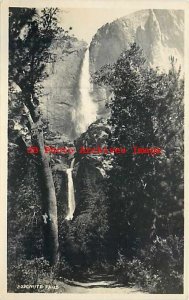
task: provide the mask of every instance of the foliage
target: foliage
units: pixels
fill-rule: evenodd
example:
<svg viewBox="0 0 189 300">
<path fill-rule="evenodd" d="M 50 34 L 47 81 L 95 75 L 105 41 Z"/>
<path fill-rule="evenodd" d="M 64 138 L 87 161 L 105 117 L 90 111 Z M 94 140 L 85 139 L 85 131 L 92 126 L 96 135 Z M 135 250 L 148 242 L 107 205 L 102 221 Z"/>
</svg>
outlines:
<svg viewBox="0 0 189 300">
<path fill-rule="evenodd" d="M 41 250 L 40 241 L 42 237 L 40 233 L 41 219 L 40 196 L 41 197 L 39 181 L 36 175 L 37 170 L 31 158 L 15 144 L 9 144 L 9 151 L 8 194 L 8 233 L 9 240 L 13 247 L 14 251 L 11 256 L 11 260 L 17 260 L 16 253 L 27 253 L 28 256 L 39 255 Z M 11 248 L 9 244 L 9 251 Z"/>
<path fill-rule="evenodd" d="M 113 98 L 108 105 L 111 111 L 109 123 L 112 127 L 112 133 L 109 140 L 109 146 L 125 146 L 128 150 L 127 155 L 115 155 L 113 161 L 113 167 L 109 172 L 109 205 L 111 246 L 113 257 L 117 256 L 120 251 L 130 262 L 137 255 L 138 249 L 144 249 L 148 245 L 152 245 L 154 238 L 158 236 L 163 239 L 176 234 L 181 240 L 183 235 L 183 136 L 184 108 L 183 104 L 184 90 L 184 83 L 181 77 L 181 70 L 176 70 L 174 66 L 174 59 L 171 59 L 171 65 L 168 73 L 161 72 L 157 69 L 152 69 L 146 65 L 142 51 L 136 44 L 132 44 L 130 48 L 122 53 L 117 62 L 111 66 L 109 65 L 104 67 L 94 75 L 94 81 L 99 84 L 109 86 Z M 161 155 L 154 156 L 148 155 L 132 155 L 133 146 L 146 147 L 161 147 Z M 153 262 L 150 261 L 148 267 Z M 183 274 L 181 269 L 179 274 Z"/>
<path fill-rule="evenodd" d="M 116 264 L 115 271 L 121 282 L 125 284 L 135 285 L 150 293 L 172 293 L 174 294 L 183 292 L 183 263 L 182 259 L 183 255 L 183 240 L 176 236 L 169 236 L 163 239 L 157 236 L 156 235 L 156 239 L 149 245 L 144 249 L 140 250 L 137 256 L 133 257 L 132 260 L 128 260 L 125 256 L 120 253 Z"/>
<path fill-rule="evenodd" d="M 8 288 L 9 292 L 14 291 L 18 293 L 28 292 L 28 289 L 22 288 L 22 286 L 27 285 L 37 285 L 42 284 L 44 278 L 50 277 L 50 270 L 51 270 L 48 262 L 42 257 L 40 258 L 35 258 L 31 260 L 23 259 L 19 260 L 16 265 L 12 265 L 10 271 L 8 275 Z M 35 292 L 39 292 L 41 291 L 37 288 L 34 288 L 29 290 Z M 43 291 L 44 293 L 44 288 Z"/>
<path fill-rule="evenodd" d="M 49 8 L 41 11 L 41 15 L 34 9 L 11 8 L 10 13 L 9 24 L 10 28 L 9 33 L 9 49 L 10 68 L 9 66 L 10 79 L 14 80 L 21 88 L 23 90 L 32 91 L 35 84 L 43 78 L 43 72 L 46 64 L 50 59 L 51 55 L 49 48 L 53 40 L 60 29 L 57 26 L 57 16 L 56 18 L 57 9 Z M 19 64 L 21 60 L 23 64 Z"/>
<path fill-rule="evenodd" d="M 54 278 L 58 279 L 56 280 L 64 281 L 64 279 L 72 279 L 73 277 L 74 271 L 72 266 L 71 268 L 71 265 L 65 260 L 66 259 L 62 257 L 59 261 L 54 270 Z"/>
</svg>

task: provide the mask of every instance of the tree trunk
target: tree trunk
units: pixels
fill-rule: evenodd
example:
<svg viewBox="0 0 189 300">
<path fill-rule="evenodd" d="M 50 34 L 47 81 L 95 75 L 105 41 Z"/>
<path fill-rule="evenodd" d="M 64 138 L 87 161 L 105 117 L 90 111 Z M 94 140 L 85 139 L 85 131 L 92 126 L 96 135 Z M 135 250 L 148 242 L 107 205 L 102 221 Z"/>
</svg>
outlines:
<svg viewBox="0 0 189 300">
<path fill-rule="evenodd" d="M 44 250 L 46 259 L 50 262 L 51 265 L 55 265 L 59 258 L 59 251 L 58 230 L 57 207 L 57 203 L 53 178 L 51 169 L 49 163 L 49 158 L 44 149 L 44 139 L 41 121 L 39 116 L 34 109 L 33 112 L 33 118 L 30 111 L 25 104 L 24 107 L 30 126 L 32 132 L 33 130 L 33 136 L 32 138 L 34 142 L 39 149 L 38 157 L 40 162 L 39 165 L 39 178 L 41 183 L 42 197 L 42 211 L 44 234 Z M 34 120 L 38 120 L 35 123 Z"/>
<path fill-rule="evenodd" d="M 45 256 L 50 263 L 52 265 L 56 264 L 59 258 L 59 250 L 58 231 L 57 208 L 57 203 L 56 199 L 55 188 L 53 179 L 52 172 L 49 165 L 49 158 L 44 151 L 44 142 L 42 129 L 37 135 L 37 143 L 39 148 L 40 162 L 39 170 L 40 174 L 40 178 L 42 190 L 42 204 L 43 216 L 44 238 L 44 242 Z"/>
</svg>

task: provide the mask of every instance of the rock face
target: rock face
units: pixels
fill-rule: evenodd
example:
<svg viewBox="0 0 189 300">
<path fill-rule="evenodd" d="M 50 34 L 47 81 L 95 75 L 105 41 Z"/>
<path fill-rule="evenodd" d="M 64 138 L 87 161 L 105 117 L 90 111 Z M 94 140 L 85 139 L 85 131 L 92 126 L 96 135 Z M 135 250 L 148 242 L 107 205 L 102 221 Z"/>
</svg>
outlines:
<svg viewBox="0 0 189 300">
<path fill-rule="evenodd" d="M 142 48 L 149 64 L 153 67 L 158 66 L 163 69 L 169 66 L 169 56 L 175 56 L 182 65 L 183 60 L 184 46 L 184 14 L 182 10 L 142 10 L 125 17 L 118 19 L 111 23 L 108 23 L 101 27 L 93 38 L 90 47 L 91 70 L 96 71 L 102 66 L 106 64 L 115 62 L 123 50 L 128 48 L 129 44 L 135 42 Z"/>
<path fill-rule="evenodd" d="M 88 148 L 98 147 L 98 146 L 102 148 L 107 147 L 108 139 L 111 132 L 110 127 L 107 123 L 107 120 L 101 118 L 89 126 L 88 130 L 79 137 L 76 141 L 75 145 L 77 150 L 75 155 L 76 157 L 76 161 L 74 171 L 74 181 L 76 189 L 76 200 L 80 199 L 79 195 L 80 195 L 81 191 L 81 187 L 83 187 L 83 183 L 87 178 L 91 182 L 93 182 L 93 184 L 97 190 L 101 188 L 102 190 L 102 184 L 106 176 L 106 172 L 111 166 L 111 154 L 81 154 L 79 150 L 83 147 Z M 79 211 L 77 207 L 76 212 Z"/>
<path fill-rule="evenodd" d="M 75 138 L 78 135 L 77 130 L 77 124 L 76 113 L 79 106 L 79 101 L 80 97 L 79 92 L 79 83 L 81 68 L 86 47 L 86 43 L 79 41 L 75 38 L 69 38 L 67 42 L 60 39 L 53 42 L 52 49 L 53 55 L 57 56 L 56 57 L 55 61 L 48 64 L 47 68 L 47 72 L 49 77 L 43 81 L 44 92 L 41 102 L 41 106 L 43 113 L 44 117 L 48 120 L 51 130 L 58 132 L 63 136 L 63 140 L 65 140 L 65 137 L 71 140 Z"/>
<path fill-rule="evenodd" d="M 108 141 L 109 137 L 111 134 L 111 129 L 109 125 L 107 124 L 107 120 L 102 118 L 101 118 L 89 126 L 87 131 L 80 136 L 76 141 L 76 161 L 82 162 L 82 163 L 86 161 L 88 166 L 92 162 L 98 170 L 98 172 L 103 178 L 106 174 L 105 172 L 109 165 L 111 159 L 111 155 L 107 154 L 84 154 L 80 153 L 80 149 L 85 148 L 95 148 L 99 147 L 104 148 L 108 147 Z M 89 164 L 87 163 L 90 162 Z"/>
<path fill-rule="evenodd" d="M 130 43 L 136 42 L 143 50 L 148 64 L 152 67 L 159 67 L 166 70 L 170 67 L 169 58 L 170 56 L 174 56 L 178 61 L 177 65 L 183 65 L 184 47 L 184 13 L 180 10 L 141 10 L 130 15 L 116 20 L 112 23 L 108 23 L 101 27 L 93 38 L 90 47 L 90 68 L 92 73 L 100 69 L 103 65 L 115 63 L 121 53 L 121 52 L 128 48 Z M 93 98 L 99 103 L 98 116 L 104 116 L 108 111 L 104 108 L 104 104 L 107 100 L 108 96 L 105 90 L 94 85 L 93 90 Z"/>
</svg>

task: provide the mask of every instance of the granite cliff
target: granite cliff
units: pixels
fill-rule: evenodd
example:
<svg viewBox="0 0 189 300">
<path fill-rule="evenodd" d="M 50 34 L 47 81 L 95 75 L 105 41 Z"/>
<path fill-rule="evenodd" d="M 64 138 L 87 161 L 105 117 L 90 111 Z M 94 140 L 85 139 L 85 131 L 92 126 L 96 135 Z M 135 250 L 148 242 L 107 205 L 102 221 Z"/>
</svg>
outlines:
<svg viewBox="0 0 189 300">
<path fill-rule="evenodd" d="M 169 63 L 169 56 L 175 56 L 181 64 L 183 63 L 184 43 L 184 37 L 183 33 L 184 29 L 184 16 L 183 11 L 175 10 L 141 10 L 122 18 L 120 18 L 99 28 L 90 45 L 91 69 L 92 71 L 96 71 L 102 66 L 106 64 L 115 62 L 122 51 L 128 48 L 129 44 L 135 42 L 142 48 L 149 64 L 154 67 L 158 66 L 162 68 L 168 67 Z"/>
<path fill-rule="evenodd" d="M 55 59 L 47 65 L 47 70 L 48 76 L 43 83 L 44 91 L 41 101 L 41 106 L 44 117 L 48 120 L 51 130 L 58 132 L 62 136 L 63 140 L 68 139 L 73 140 L 78 134 L 78 121 L 76 117 L 76 114 L 79 107 L 80 96 L 79 91 L 79 82 L 82 64 L 87 44 L 82 41 L 78 41 L 75 37 L 70 37 L 65 44 L 65 40 L 55 40 L 51 47 Z"/>
<path fill-rule="evenodd" d="M 167 70 L 170 66 L 169 58 L 172 56 L 177 59 L 177 66 L 183 65 L 184 49 L 184 13 L 180 10 L 142 10 L 118 19 L 99 28 L 90 45 L 90 69 L 92 73 L 100 69 L 103 65 L 115 63 L 121 53 L 121 52 L 128 48 L 131 43 L 135 42 L 142 48 L 148 64 L 153 68 L 158 66 L 161 69 Z M 108 112 L 104 107 L 104 103 L 107 101 L 108 95 L 105 90 L 94 85 L 93 90 L 93 96 L 99 105 L 98 115 L 102 116 Z"/>
</svg>

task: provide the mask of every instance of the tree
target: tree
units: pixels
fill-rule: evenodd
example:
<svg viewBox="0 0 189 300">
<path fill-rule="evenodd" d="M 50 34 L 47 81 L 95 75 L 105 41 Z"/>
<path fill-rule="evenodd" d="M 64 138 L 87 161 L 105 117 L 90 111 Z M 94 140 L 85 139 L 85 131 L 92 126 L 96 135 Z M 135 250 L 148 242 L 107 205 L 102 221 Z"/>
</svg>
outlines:
<svg viewBox="0 0 189 300">
<path fill-rule="evenodd" d="M 40 179 L 41 179 L 43 211 L 44 239 L 46 257 L 53 264 L 57 263 L 59 247 L 58 236 L 57 211 L 56 195 L 52 174 L 49 163 L 49 157 L 45 154 L 44 149 L 43 124 L 39 107 L 39 100 L 42 89 L 40 83 L 47 75 L 45 71 L 46 64 L 51 61 L 52 54 L 50 50 L 51 43 L 58 33 L 64 35 L 64 31 L 57 26 L 57 8 L 46 8 L 39 12 L 35 9 L 21 8 L 10 8 L 9 17 L 9 80 L 15 82 L 21 91 L 21 96 L 22 112 L 23 118 L 27 118 L 26 125 L 31 136 L 32 144 L 39 148 L 38 162 Z M 22 137 L 23 142 L 24 144 L 24 137 Z"/>
<path fill-rule="evenodd" d="M 109 146 L 124 146 L 129 149 L 127 155 L 115 155 L 113 161 L 113 167 L 109 173 L 109 192 L 111 228 L 114 242 L 112 246 L 115 255 L 120 249 L 128 256 L 133 256 L 139 247 L 143 246 L 157 235 L 166 236 L 170 234 L 183 234 L 183 219 L 182 212 L 183 190 L 183 82 L 180 78 L 180 70 L 176 72 L 172 58 L 170 71 L 166 73 L 147 67 L 142 51 L 136 44 L 132 44 L 130 48 L 123 52 L 115 64 L 106 66 L 100 69 L 94 76 L 95 83 L 108 86 L 112 94 L 112 99 L 108 105 L 111 111 L 109 123 L 112 127 L 112 133 L 109 142 Z M 132 146 L 151 147 L 159 147 L 163 150 L 160 156 L 141 155 L 132 155 Z"/>
</svg>

